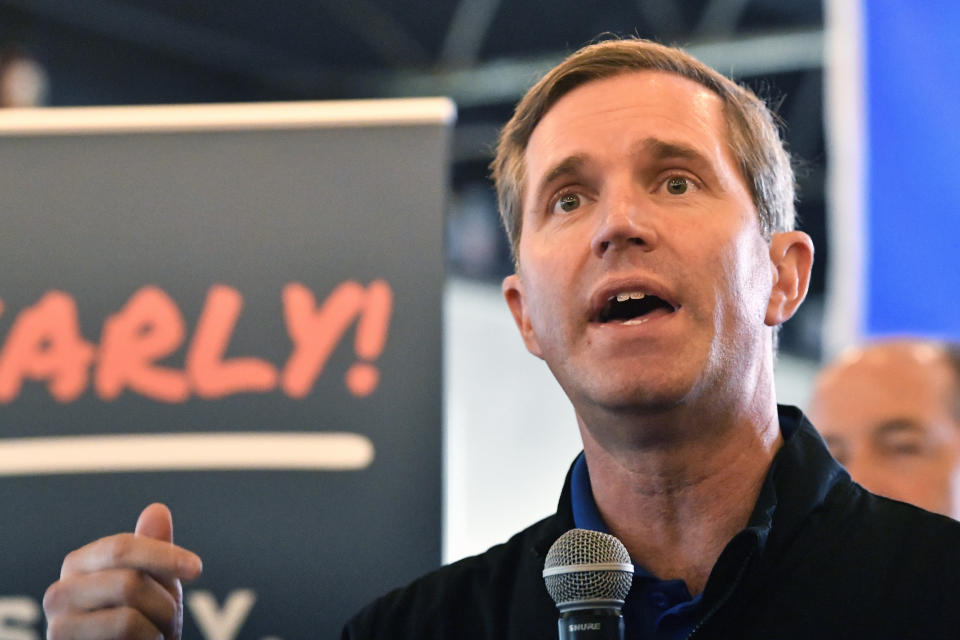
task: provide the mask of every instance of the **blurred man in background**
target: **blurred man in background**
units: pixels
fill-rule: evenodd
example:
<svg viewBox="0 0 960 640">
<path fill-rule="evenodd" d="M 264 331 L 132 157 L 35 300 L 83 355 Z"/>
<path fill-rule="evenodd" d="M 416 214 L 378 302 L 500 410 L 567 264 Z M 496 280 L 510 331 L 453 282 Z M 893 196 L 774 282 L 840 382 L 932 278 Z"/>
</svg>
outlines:
<svg viewBox="0 0 960 640">
<path fill-rule="evenodd" d="M 822 434 L 835 458 L 845 466 L 854 479 L 872 492 L 960 519 L 960 345 L 916 339 L 900 339 L 872 343 L 848 350 L 819 375 L 810 409 L 811 418 Z"/>
</svg>

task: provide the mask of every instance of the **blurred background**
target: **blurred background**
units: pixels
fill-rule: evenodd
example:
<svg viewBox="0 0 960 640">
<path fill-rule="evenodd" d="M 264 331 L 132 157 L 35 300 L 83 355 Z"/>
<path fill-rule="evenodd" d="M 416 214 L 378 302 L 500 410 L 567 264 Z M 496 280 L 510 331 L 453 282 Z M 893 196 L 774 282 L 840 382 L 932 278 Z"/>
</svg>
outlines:
<svg viewBox="0 0 960 640">
<path fill-rule="evenodd" d="M 824 18 L 821 3 L 772 0 L 622 0 L 610 2 L 547 2 L 540 0 L 465 0 L 442 2 L 419 0 L 290 0 L 268 4 L 246 0 L 81 0 L 0 0 L 0 55 L 4 104 L 89 105 L 362 98 L 441 95 L 453 97 L 459 112 L 453 143 L 447 239 L 448 274 L 480 283 L 497 282 L 511 269 L 506 242 L 500 228 L 487 169 L 496 135 L 523 91 L 542 73 L 574 49 L 604 34 L 639 35 L 683 46 L 714 67 L 751 86 L 774 105 L 784 120 L 786 140 L 799 165 L 801 227 L 813 236 L 818 251 L 811 294 L 798 317 L 783 329 L 782 351 L 817 360 L 821 347 L 819 333 L 827 258 L 824 195 L 823 72 Z"/>
<path fill-rule="evenodd" d="M 955 172 L 945 160 L 960 143 L 953 120 L 960 91 L 945 80 L 960 65 L 955 40 L 960 11 L 946 0 L 919 3 L 783 0 L 613 0 L 605 2 L 554 0 L 288 0 L 272 3 L 245 0 L 0 0 L 0 104 L 6 107 L 209 103 L 449 96 L 459 112 L 451 140 L 445 225 L 443 558 L 447 561 L 480 551 L 554 509 L 563 475 L 580 446 L 571 407 L 543 365 L 525 352 L 500 295 L 499 282 L 512 268 L 487 171 L 497 134 L 520 96 L 540 75 L 578 47 L 608 35 L 637 35 L 676 45 L 757 92 L 779 113 L 797 171 L 799 228 L 811 235 L 817 249 L 810 294 L 798 313 L 781 331 L 777 381 L 780 400 L 804 406 L 819 362 L 853 339 L 874 333 L 915 330 L 960 335 L 958 224 L 952 208 Z M 859 41 L 864 22 L 880 36 L 877 57 L 863 61 Z M 878 106 L 861 97 L 861 79 L 879 88 L 888 77 L 904 83 L 885 90 Z M 916 108 L 927 96 L 940 96 L 927 111 L 915 108 L 900 121 L 886 107 L 904 101 Z M 872 113 L 871 141 L 876 145 L 883 132 L 902 135 L 888 146 L 865 152 L 867 113 Z M 867 235 L 860 216 L 868 203 L 874 213 L 889 205 L 892 228 L 875 215 Z M 867 174 L 874 185 L 886 185 L 900 194 L 863 195 Z M 922 136 L 931 138 L 938 153 L 929 156 L 915 147 Z M 907 52 L 926 56 L 921 64 L 903 61 Z M 924 221 L 920 213 L 936 217 L 946 228 Z M 868 280 L 862 270 L 881 273 L 885 279 Z M 949 262 L 928 262 L 933 255 L 951 257 Z"/>
<path fill-rule="evenodd" d="M 499 295 L 499 282 L 512 268 L 487 169 L 498 131 L 529 84 L 571 51 L 605 34 L 637 35 L 684 47 L 711 66 L 749 86 L 773 105 L 784 121 L 784 136 L 797 164 L 800 227 L 814 238 L 817 252 L 810 295 L 797 316 L 782 329 L 778 381 L 782 400 L 802 404 L 823 349 L 821 331 L 830 248 L 826 228 L 825 184 L 828 167 L 824 130 L 824 8 L 819 2 L 771 0 L 621 0 L 606 2 L 523 0 L 287 0 L 276 3 L 227 0 L 0 0 L 0 79 L 4 104 L 61 106 L 310 100 L 449 95 L 459 110 L 452 141 L 446 226 L 445 351 L 445 560 L 481 550 L 555 505 L 559 480 L 579 446 L 571 409 L 544 367 L 525 353 Z M 518 499 L 505 504 L 500 495 L 519 491 Z"/>
<path fill-rule="evenodd" d="M 564 469 L 580 447 L 571 409 L 543 365 L 525 353 L 499 295 L 499 282 L 512 268 L 487 169 L 498 131 L 529 84 L 571 51 L 605 34 L 637 35 L 683 46 L 710 65 L 753 88 L 773 105 L 784 121 L 784 135 L 798 166 L 800 227 L 813 237 L 817 248 L 811 292 L 800 312 L 782 331 L 778 381 L 783 399 L 802 404 L 822 350 L 821 329 L 829 254 L 825 212 L 824 73 L 824 8 L 817 2 L 770 0 L 624 0 L 609 2 L 564 2 L 536 0 L 288 0 L 270 4 L 249 0 L 81 0 L 0 0 L 0 93 L 4 106 L 72 106 L 346 99 L 449 95 L 459 110 L 452 141 L 446 223 L 445 352 L 445 460 L 444 559 L 477 552 L 553 508 Z M 503 502 L 504 491 L 517 499 Z"/>
</svg>

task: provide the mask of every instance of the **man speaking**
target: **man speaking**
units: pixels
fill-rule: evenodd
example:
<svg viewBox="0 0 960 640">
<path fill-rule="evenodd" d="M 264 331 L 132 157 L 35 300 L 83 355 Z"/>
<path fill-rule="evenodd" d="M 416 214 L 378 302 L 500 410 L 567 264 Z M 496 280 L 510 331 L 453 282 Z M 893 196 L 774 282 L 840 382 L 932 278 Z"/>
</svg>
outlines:
<svg viewBox="0 0 960 640">
<path fill-rule="evenodd" d="M 678 50 L 638 39 L 597 43 L 573 54 L 530 89 L 503 130 L 493 167 L 503 218 L 513 247 L 517 271 L 503 282 L 504 295 L 529 352 L 545 360 L 574 406 L 585 450 L 569 472 L 556 513 L 483 554 L 443 568 L 373 603 L 348 622 L 342 636 L 350 640 L 427 638 L 518 640 L 557 638 L 557 612 L 541 577 L 547 550 L 560 535 L 574 527 L 610 532 L 623 542 L 635 569 L 623 609 L 627 638 L 867 638 L 954 637 L 960 621 L 953 599 L 960 590 L 960 523 L 874 496 L 852 483 L 799 410 L 775 404 L 773 372 L 776 327 L 794 314 L 806 293 L 814 249 L 807 235 L 794 230 L 793 174 L 772 116 L 757 97 Z M 198 558 L 168 543 L 169 512 L 152 505 L 137 524 L 141 535 L 126 534 L 97 541 L 67 556 L 61 580 L 51 586 L 44 601 L 52 638 L 178 638 L 179 581 L 199 571 Z"/>
</svg>

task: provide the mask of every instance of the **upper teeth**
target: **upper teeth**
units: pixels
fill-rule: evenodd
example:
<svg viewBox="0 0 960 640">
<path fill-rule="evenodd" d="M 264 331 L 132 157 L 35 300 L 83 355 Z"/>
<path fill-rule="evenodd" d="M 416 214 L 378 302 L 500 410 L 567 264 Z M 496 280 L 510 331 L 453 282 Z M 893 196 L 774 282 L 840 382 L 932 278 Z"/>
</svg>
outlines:
<svg viewBox="0 0 960 640">
<path fill-rule="evenodd" d="M 629 299 L 638 300 L 642 299 L 646 296 L 643 292 L 630 292 L 620 293 L 616 295 L 616 300 L 619 302 L 623 302 Z"/>
</svg>

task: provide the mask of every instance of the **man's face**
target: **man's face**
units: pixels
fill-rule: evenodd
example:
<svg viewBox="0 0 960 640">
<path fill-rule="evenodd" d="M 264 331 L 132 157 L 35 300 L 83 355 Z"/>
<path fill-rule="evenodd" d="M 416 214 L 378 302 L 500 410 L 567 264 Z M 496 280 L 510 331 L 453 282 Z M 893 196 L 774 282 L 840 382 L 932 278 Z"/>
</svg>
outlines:
<svg viewBox="0 0 960 640">
<path fill-rule="evenodd" d="M 940 353 L 932 346 L 915 343 L 889 343 L 853 352 L 825 372 L 818 381 L 810 409 L 811 418 L 827 442 L 835 458 L 847 468 L 854 480 L 875 493 L 914 504 L 928 510 L 958 517 L 960 513 L 953 504 L 960 484 L 960 426 L 953 412 L 954 374 Z"/>
<path fill-rule="evenodd" d="M 772 347 L 765 323 L 772 286 L 776 276 L 749 192 L 728 146 L 721 99 L 702 85 L 672 74 L 644 71 L 588 82 L 565 95 L 549 110 L 532 133 L 525 155 L 526 168 L 518 274 L 505 279 L 504 292 L 529 350 L 545 360 L 579 412 L 592 406 L 610 409 L 661 410 L 698 397 L 721 402 L 753 392 L 749 387 Z"/>
</svg>

